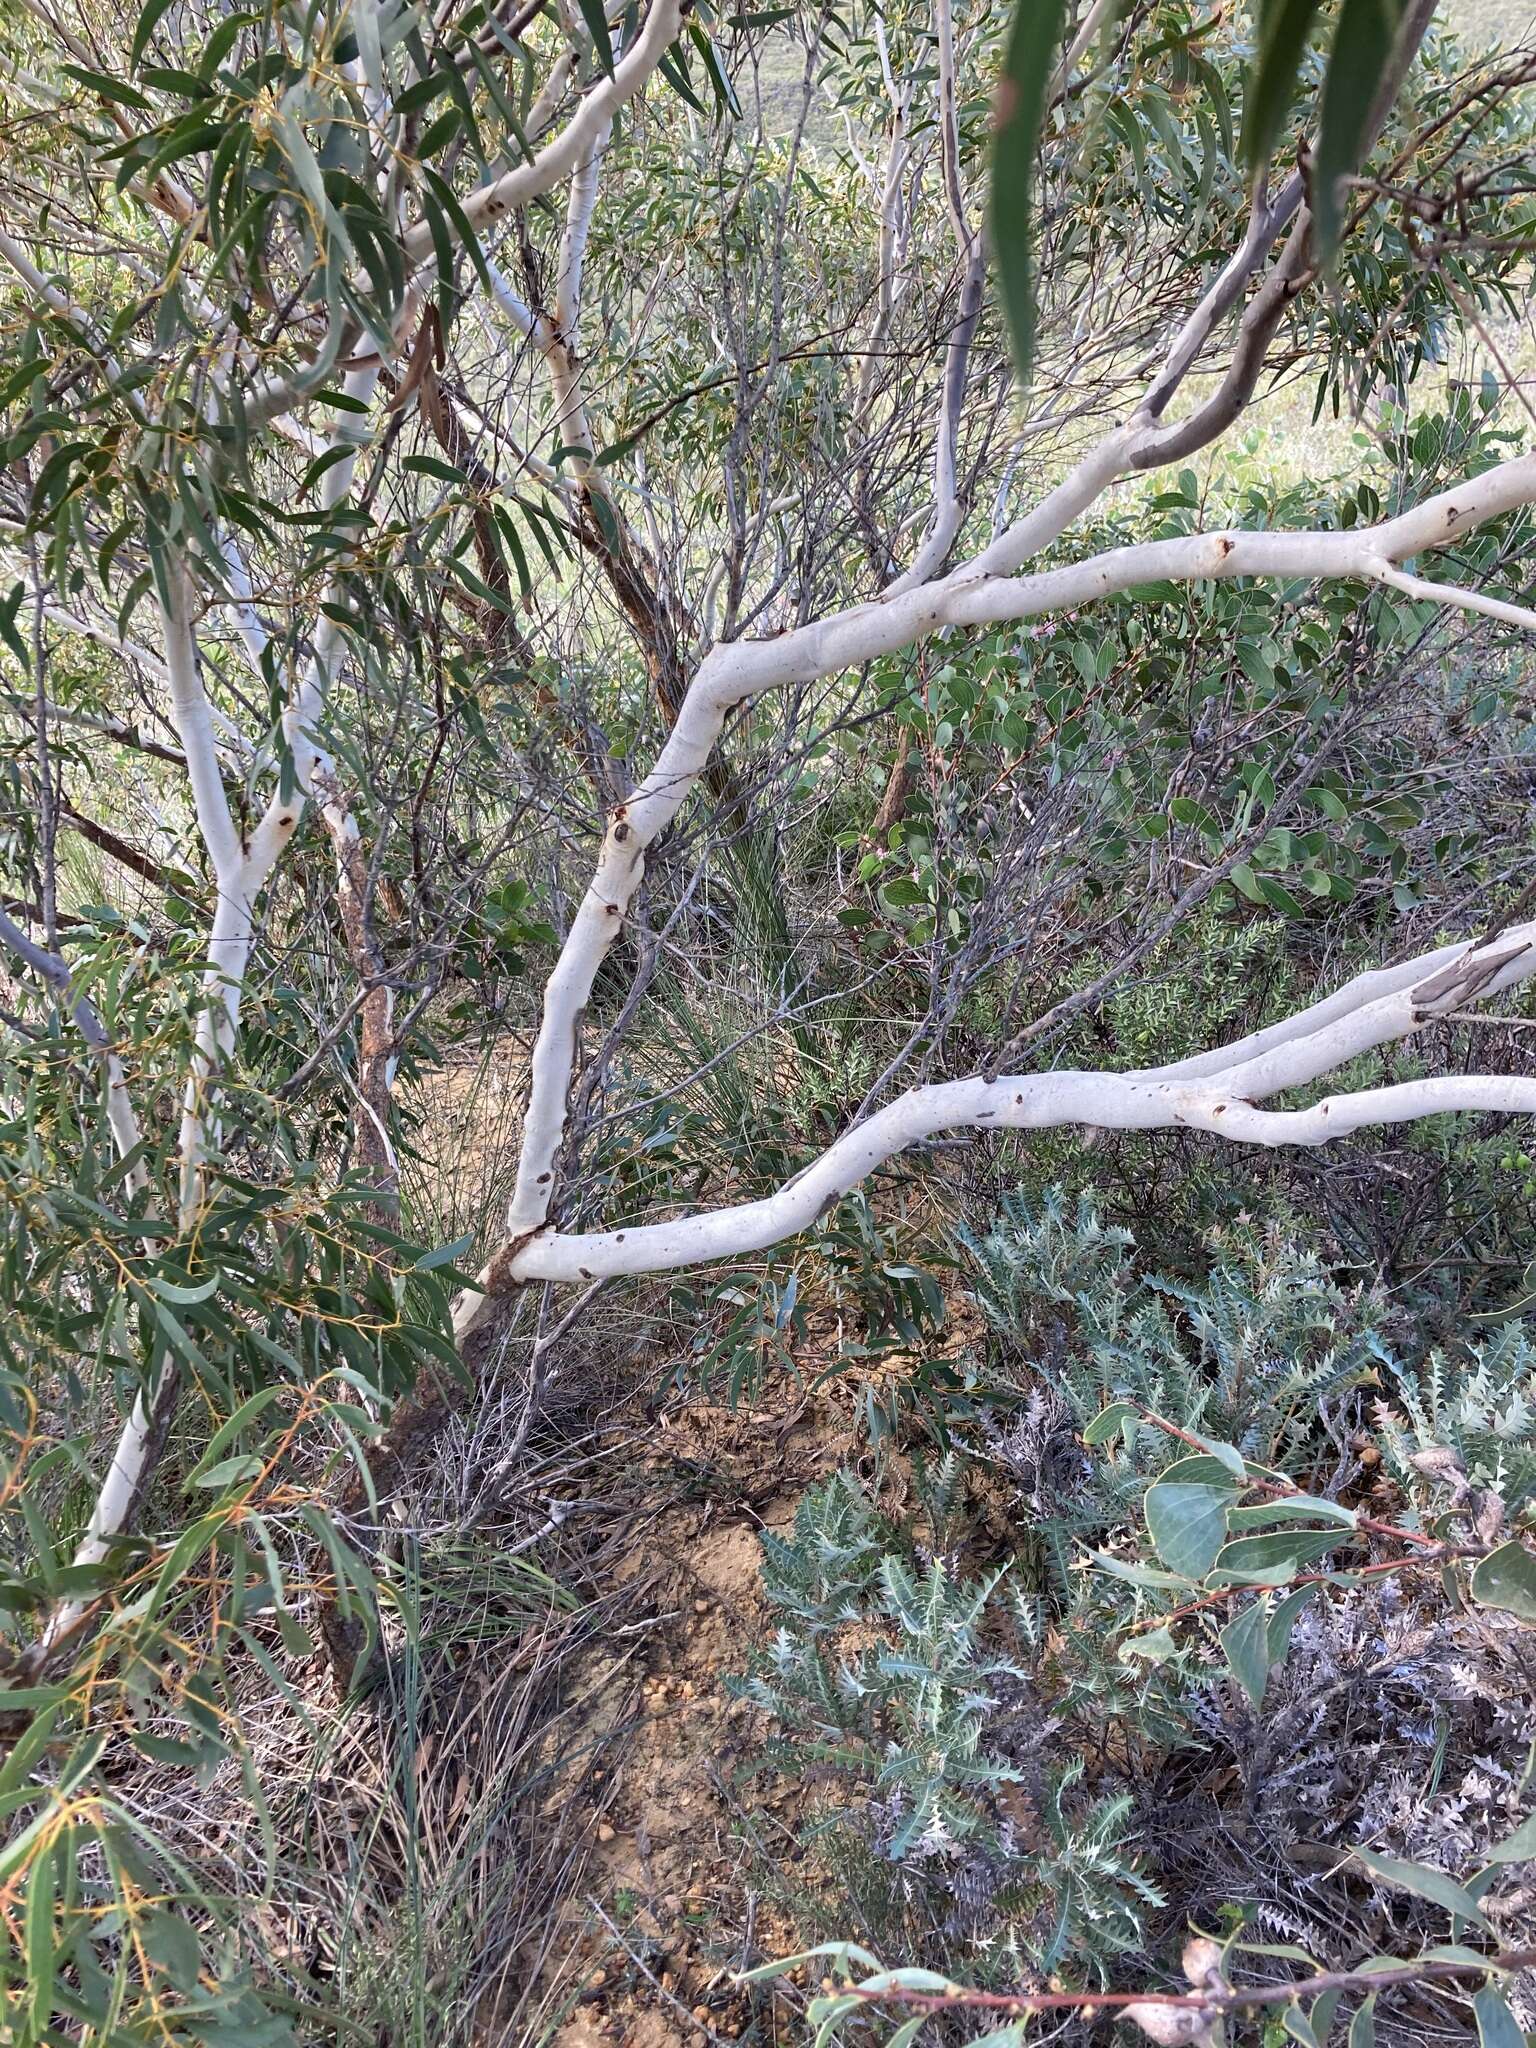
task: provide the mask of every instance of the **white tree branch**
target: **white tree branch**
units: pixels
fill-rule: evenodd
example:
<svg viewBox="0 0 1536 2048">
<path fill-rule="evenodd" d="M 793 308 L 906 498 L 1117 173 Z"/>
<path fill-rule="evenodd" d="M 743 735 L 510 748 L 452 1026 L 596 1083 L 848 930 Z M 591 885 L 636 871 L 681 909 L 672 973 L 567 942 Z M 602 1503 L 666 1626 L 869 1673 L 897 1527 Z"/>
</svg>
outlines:
<svg viewBox="0 0 1536 2048">
<path fill-rule="evenodd" d="M 574 173 L 590 155 L 615 113 L 639 92 L 680 30 L 682 0 L 655 0 L 650 14 L 628 53 L 616 63 L 612 75 L 601 80 L 581 101 L 565 128 L 534 157 L 466 196 L 462 210 L 470 228 L 477 230 L 496 222 Z M 408 266 L 419 266 L 433 257 L 434 245 L 430 227 L 421 222 L 403 237 L 403 252 Z"/>
<path fill-rule="evenodd" d="M 1377 580 L 1412 597 L 1473 612 L 1528 631 L 1536 631 L 1536 611 L 1460 587 L 1431 582 L 1399 570 L 1386 560 L 1375 569 Z"/>
<path fill-rule="evenodd" d="M 488 1267 L 484 1284 L 498 1288 L 525 1281 L 571 1282 L 657 1271 L 760 1251 L 807 1227 L 887 1159 L 942 1130 L 1052 1129 L 1070 1125 L 1119 1130 L 1198 1128 L 1231 1141 L 1269 1146 L 1322 1144 L 1368 1125 L 1403 1122 L 1454 1111 L 1536 1115 L 1536 1078 L 1503 1076 L 1436 1077 L 1331 1096 L 1305 1109 L 1263 1109 L 1257 1100 L 1310 1083 L 1372 1048 L 1409 1038 L 1461 1004 L 1504 991 L 1536 974 L 1536 921 L 1513 927 L 1489 942 L 1437 950 L 1386 976 L 1362 976 L 1349 986 L 1359 997 L 1390 978 L 1391 992 L 1340 1010 L 1348 989 L 1308 1013 L 1315 1026 L 1243 1058 L 1244 1045 L 1202 1056 L 1203 1076 L 1180 1075 L 1179 1069 L 977 1077 L 912 1089 L 835 1142 L 802 1173 L 763 1200 L 633 1228 L 582 1234 L 534 1234 Z M 460 1312 L 467 1325 L 475 1313 L 473 1297 Z"/>
<path fill-rule="evenodd" d="M 190 582 L 180 555 L 168 554 L 165 567 L 166 586 L 161 611 L 166 671 L 173 719 L 186 759 L 197 824 L 221 892 L 233 884 L 242 864 L 243 851 L 229 806 L 218 758 L 213 714 L 199 670 L 194 633 Z"/>
<path fill-rule="evenodd" d="M 549 982 L 531 1064 L 529 1104 L 505 1244 L 490 1268 L 498 1284 L 527 1277 L 554 1277 L 527 1264 L 547 1221 L 575 1061 L 577 1029 L 600 964 L 617 937 L 642 873 L 646 850 L 669 825 L 702 772 L 730 710 L 764 692 L 847 671 L 953 625 L 991 624 L 1079 606 L 1144 583 L 1175 580 L 1379 578 L 1381 564 L 1434 549 L 1508 511 L 1536 500 L 1536 456 L 1522 456 L 1495 467 L 1374 528 L 1296 533 L 1229 531 L 1126 546 L 1064 567 L 1011 578 L 987 572 L 997 544 L 940 582 L 815 622 L 774 639 L 717 646 L 699 667 L 667 744 L 649 775 L 610 817 L 593 882 L 577 911 Z M 1296 1038 L 1282 1029 L 1247 1054 L 1259 1079 L 1278 1071 Z M 862 1158 L 877 1117 L 832 1148 L 839 1160 Z M 1323 1008 L 1303 1041 L 1312 1050 L 1321 1030 L 1344 1028 L 1353 1012 Z M 1161 1115 L 1180 1085 L 1165 1077 L 1141 1083 Z M 958 1098 L 941 1095 L 923 1099 L 944 1104 L 946 1117 Z M 1402 995 L 1395 980 L 1379 1000 L 1390 1003 Z M 1084 1112 L 1059 1119 L 1098 1122 L 1104 1117 Z"/>
</svg>

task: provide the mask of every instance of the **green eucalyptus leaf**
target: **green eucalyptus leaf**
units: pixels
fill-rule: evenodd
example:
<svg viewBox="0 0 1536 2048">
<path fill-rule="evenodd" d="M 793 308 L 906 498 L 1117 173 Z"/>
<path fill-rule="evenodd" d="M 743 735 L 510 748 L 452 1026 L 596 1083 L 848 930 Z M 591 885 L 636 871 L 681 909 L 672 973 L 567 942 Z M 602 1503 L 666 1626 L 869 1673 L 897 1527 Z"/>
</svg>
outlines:
<svg viewBox="0 0 1536 2048">
<path fill-rule="evenodd" d="M 1027 382 L 1033 358 L 1035 329 L 1032 234 L 1033 185 L 1047 98 L 1061 42 L 1064 0 L 1017 0 L 996 95 L 989 210 L 991 244 L 1018 378 Z"/>
<path fill-rule="evenodd" d="M 1242 153 L 1250 172 L 1260 173 L 1269 162 L 1294 94 L 1307 39 L 1318 11 L 1319 0 L 1265 0 L 1261 8 L 1258 44 L 1245 93 L 1242 129 Z"/>
<path fill-rule="evenodd" d="M 1370 118 L 1383 73 L 1391 55 L 1400 19 L 1400 0 L 1342 0 L 1324 83 L 1319 131 L 1312 171 L 1312 198 L 1315 244 L 1323 264 L 1332 263 L 1343 225 L 1342 182 L 1359 169 L 1368 145 Z"/>
<path fill-rule="evenodd" d="M 603 0 L 579 0 L 581 13 L 591 35 L 600 67 L 606 76 L 611 77 L 614 69 L 613 48 Z"/>
<path fill-rule="evenodd" d="M 1231 1670 L 1255 1707 L 1261 1707 L 1271 1667 L 1270 1622 L 1267 1598 L 1261 1594 L 1252 1600 L 1221 1629 L 1219 1639 Z"/>
</svg>

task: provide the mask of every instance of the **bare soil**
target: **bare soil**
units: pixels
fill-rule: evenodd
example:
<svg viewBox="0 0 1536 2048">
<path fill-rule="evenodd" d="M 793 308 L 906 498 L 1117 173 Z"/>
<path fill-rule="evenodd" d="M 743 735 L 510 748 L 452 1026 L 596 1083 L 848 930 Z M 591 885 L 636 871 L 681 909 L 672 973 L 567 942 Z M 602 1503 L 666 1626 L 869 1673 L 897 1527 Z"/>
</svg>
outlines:
<svg viewBox="0 0 1536 2048">
<path fill-rule="evenodd" d="M 753 1893 L 752 1868 L 795 1853 L 793 1822 L 805 1789 L 769 1771 L 745 1775 L 763 1740 L 750 1709 L 727 1695 L 721 1679 L 746 1671 L 750 1649 L 771 1626 L 760 1593 L 759 1532 L 787 1530 L 802 1492 L 847 1452 L 847 1410 L 817 1399 L 788 1412 L 694 1405 L 658 1422 L 642 1477 L 664 1504 L 640 1527 L 620 1573 L 646 1582 L 631 1629 L 643 1648 L 631 1658 L 620 1645 L 593 1645 L 570 1690 L 584 1698 L 577 1723 L 564 1719 L 559 1740 L 602 1757 L 579 1788 L 563 1780 L 557 1798 L 585 1793 L 592 1839 L 580 1891 L 565 1903 L 562 1966 L 543 2009 L 559 2015 L 540 2039 L 553 2048 L 676 2048 L 701 2042 L 785 2039 L 760 2002 L 754 2011 L 731 1979 L 747 1960 L 794 1943 L 794 1931 Z"/>
</svg>

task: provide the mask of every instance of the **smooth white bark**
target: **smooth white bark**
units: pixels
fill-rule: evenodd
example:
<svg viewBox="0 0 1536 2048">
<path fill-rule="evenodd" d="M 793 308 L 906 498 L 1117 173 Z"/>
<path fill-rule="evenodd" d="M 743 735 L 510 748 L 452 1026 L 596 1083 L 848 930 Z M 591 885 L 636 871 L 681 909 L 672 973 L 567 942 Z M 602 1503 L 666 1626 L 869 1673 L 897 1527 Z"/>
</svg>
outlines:
<svg viewBox="0 0 1536 2048">
<path fill-rule="evenodd" d="M 574 1282 L 657 1271 L 752 1254 L 804 1229 L 884 1162 L 914 1144 L 949 1129 L 1036 1130 L 1075 1125 L 1124 1131 L 1172 1128 L 1200 1129 L 1230 1141 L 1268 1146 L 1323 1144 L 1361 1128 L 1457 1111 L 1536 1114 L 1536 1078 L 1501 1076 L 1436 1077 L 1337 1095 L 1300 1109 L 1263 1109 L 1262 1099 L 1315 1081 L 1366 1051 L 1411 1037 L 1462 1003 L 1501 992 L 1536 975 L 1536 921 L 1511 928 L 1483 946 L 1441 948 L 1397 969 L 1358 978 L 1347 990 L 1263 1035 L 1270 1042 L 1255 1049 L 1253 1039 L 1201 1057 L 1198 1076 L 1176 1068 L 1125 1073 L 1075 1072 L 972 1078 L 911 1089 L 838 1140 L 791 1182 L 759 1201 L 610 1232 L 535 1235 L 509 1260 L 497 1280 Z M 1464 963 L 1459 976 L 1445 972 L 1453 960 Z"/>
<path fill-rule="evenodd" d="M 1077 607 L 1144 583 L 1258 576 L 1293 580 L 1346 577 L 1374 580 L 1381 565 L 1439 546 L 1517 506 L 1536 501 L 1536 456 L 1519 456 L 1374 528 L 1290 533 L 1230 531 L 1131 545 L 1074 564 L 1013 578 L 989 573 L 983 564 L 1011 551 L 995 546 L 935 584 L 821 620 L 771 640 L 740 642 L 715 648 L 697 671 L 676 725 L 651 773 L 611 816 L 592 885 L 583 899 L 546 988 L 543 1016 L 531 1063 L 530 1100 L 506 1236 L 513 1240 L 545 1224 L 562 1137 L 579 1020 L 602 960 L 617 937 L 643 870 L 645 851 L 671 822 L 709 759 L 728 712 L 763 692 L 836 674 L 930 636 L 944 626 L 994 624 Z"/>
<path fill-rule="evenodd" d="M 612 75 L 600 81 L 582 100 L 564 129 L 530 160 L 467 195 L 462 210 L 470 227 L 477 230 L 493 224 L 572 175 L 590 155 L 615 113 L 639 92 L 680 30 L 682 18 L 681 0 L 655 0 L 651 12 L 629 51 L 616 63 Z M 403 237 L 403 250 L 408 265 L 418 266 L 433 257 L 433 239 L 429 227 L 421 222 Z"/>
</svg>

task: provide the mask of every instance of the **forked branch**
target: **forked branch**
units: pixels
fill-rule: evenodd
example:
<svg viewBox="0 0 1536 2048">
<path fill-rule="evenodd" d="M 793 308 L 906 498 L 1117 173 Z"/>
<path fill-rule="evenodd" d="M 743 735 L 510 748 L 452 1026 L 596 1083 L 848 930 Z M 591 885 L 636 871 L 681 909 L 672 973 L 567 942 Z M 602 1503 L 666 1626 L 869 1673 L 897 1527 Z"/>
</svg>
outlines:
<svg viewBox="0 0 1536 2048">
<path fill-rule="evenodd" d="M 1271 1050 L 1208 1056 L 1199 1072 L 981 1078 L 912 1091 L 843 1137 L 804 1174 L 764 1202 L 628 1231 L 564 1237 L 547 1232 L 556 1163 L 563 1143 L 580 1017 L 642 877 L 647 849 L 668 826 L 703 772 L 729 711 L 765 692 L 848 671 L 951 626 L 994 624 L 1077 607 L 1145 583 L 1264 577 L 1381 579 L 1384 570 L 1536 500 L 1536 455 L 1504 463 L 1375 528 L 1293 533 L 1225 531 L 1122 547 L 1070 565 L 1012 578 L 988 571 L 1019 544 L 1016 531 L 937 583 L 821 620 L 774 639 L 715 647 L 696 674 L 677 723 L 650 776 L 611 815 L 594 877 L 550 978 L 532 1062 L 530 1101 L 506 1240 L 481 1277 L 487 1294 L 532 1279 L 578 1279 L 659 1269 L 758 1250 L 800 1229 L 884 1160 L 937 1130 L 959 1126 L 1040 1128 L 1073 1123 L 1142 1129 L 1183 1123 L 1256 1144 L 1317 1143 L 1368 1122 L 1393 1122 L 1454 1109 L 1536 1110 L 1536 1083 L 1495 1078 L 1418 1083 L 1339 1099 L 1305 1110 L 1260 1110 L 1257 1100 L 1318 1078 L 1362 1050 L 1420 1028 L 1411 985 L 1342 1011 L 1335 1023 L 1277 1033 Z M 1512 985 L 1530 970 L 1535 929 L 1520 927 L 1500 937 L 1501 948 L 1520 940 L 1519 953 L 1496 962 L 1483 987 L 1462 989 L 1462 999 Z M 1426 585 L 1443 602 L 1481 608 L 1480 594 Z M 461 1332 L 479 1320 L 479 1299 L 467 1296 L 458 1309 Z M 1294 1041 L 1306 1049 L 1300 1064 L 1282 1057 Z M 1479 969 L 1490 964 L 1475 947 L 1462 949 Z"/>
</svg>

